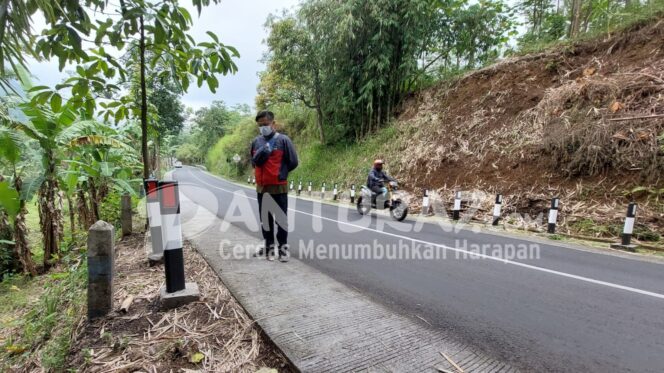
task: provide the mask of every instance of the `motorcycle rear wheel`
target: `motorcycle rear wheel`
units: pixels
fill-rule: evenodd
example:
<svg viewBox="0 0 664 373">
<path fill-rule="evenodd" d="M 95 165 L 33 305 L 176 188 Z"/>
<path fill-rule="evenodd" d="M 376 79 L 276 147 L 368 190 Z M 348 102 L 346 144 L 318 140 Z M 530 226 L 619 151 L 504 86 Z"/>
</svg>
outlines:
<svg viewBox="0 0 664 373">
<path fill-rule="evenodd" d="M 360 215 L 368 215 L 371 207 L 363 202 L 363 198 L 361 195 L 357 200 L 357 210 Z"/>
</svg>

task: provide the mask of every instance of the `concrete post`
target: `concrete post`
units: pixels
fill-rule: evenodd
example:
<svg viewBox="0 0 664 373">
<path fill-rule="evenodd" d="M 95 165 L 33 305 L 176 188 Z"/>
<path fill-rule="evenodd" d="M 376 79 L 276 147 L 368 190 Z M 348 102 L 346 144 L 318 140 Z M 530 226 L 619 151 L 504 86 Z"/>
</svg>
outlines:
<svg viewBox="0 0 664 373">
<path fill-rule="evenodd" d="M 559 205 L 559 199 L 558 197 L 554 197 L 551 201 L 551 206 L 549 210 L 548 223 L 547 227 L 547 231 L 550 235 L 555 233 L 557 219 L 558 215 Z"/>
<path fill-rule="evenodd" d="M 106 222 L 100 220 L 90 227 L 88 234 L 88 239 L 87 243 L 88 247 L 87 255 L 88 271 L 88 318 L 92 319 L 104 316 L 113 309 L 113 284 L 114 262 L 114 229 L 112 225 Z"/>
<path fill-rule="evenodd" d="M 495 200 L 494 208 L 493 213 L 493 219 L 492 224 L 493 226 L 497 226 L 501 217 L 501 207 L 503 199 L 503 197 L 501 194 L 497 194 Z"/>
<path fill-rule="evenodd" d="M 422 209 L 422 213 L 423 215 L 427 215 L 429 212 L 430 204 L 430 200 L 429 196 L 428 191 L 427 189 L 423 189 L 423 196 Z"/>
<path fill-rule="evenodd" d="M 160 296 L 162 307 L 167 308 L 173 308 L 199 299 L 200 294 L 196 283 L 185 283 L 183 245 L 180 215 L 180 208 L 179 187 L 177 181 L 161 181 L 159 184 L 159 201 L 162 218 L 162 240 L 165 244 L 164 251 L 164 260 L 166 283 L 160 290 Z"/>
<path fill-rule="evenodd" d="M 128 193 L 121 196 L 121 221 L 122 235 L 123 237 L 128 236 L 132 234 L 132 208 L 131 197 Z"/>
<path fill-rule="evenodd" d="M 162 224 L 158 196 L 158 180 L 154 178 L 144 179 L 144 187 L 146 191 L 146 201 L 147 213 L 149 221 L 150 231 L 150 235 L 152 250 L 148 257 L 148 262 L 150 266 L 155 266 L 163 262 Z"/>
<path fill-rule="evenodd" d="M 460 218 L 461 203 L 462 201 L 461 191 L 456 191 L 455 194 L 453 209 L 453 220 L 459 220 Z"/>
<path fill-rule="evenodd" d="M 635 222 L 636 212 L 637 206 L 635 202 L 631 202 L 628 206 L 627 212 L 624 225 L 623 232 L 620 243 L 612 244 L 611 247 L 621 249 L 632 251 L 636 251 L 636 245 L 631 244 L 631 239 L 633 232 Z"/>
</svg>

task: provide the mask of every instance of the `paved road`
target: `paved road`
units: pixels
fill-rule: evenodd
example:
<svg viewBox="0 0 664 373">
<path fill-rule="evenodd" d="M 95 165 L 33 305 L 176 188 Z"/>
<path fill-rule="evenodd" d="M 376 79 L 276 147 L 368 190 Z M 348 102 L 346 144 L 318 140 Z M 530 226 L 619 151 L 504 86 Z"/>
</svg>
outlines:
<svg viewBox="0 0 664 373">
<path fill-rule="evenodd" d="M 408 258 L 393 259 L 301 258 L 308 264 L 403 314 L 415 318 L 429 327 L 446 330 L 500 360 L 529 371 L 664 372 L 664 265 L 657 262 L 560 246 L 534 241 L 466 230 L 454 231 L 436 224 L 411 221 L 396 223 L 383 216 L 360 217 L 353 210 L 292 198 L 289 202 L 292 232 L 289 238 L 294 255 L 313 252 L 318 247 L 360 248 L 364 245 L 383 245 L 384 253 L 397 253 L 400 244 L 410 252 L 432 253 L 430 247 L 436 248 L 440 257 L 432 259 Z M 193 168 L 186 167 L 175 171 L 175 178 L 202 188 L 182 188 L 187 197 L 241 228 L 256 232 L 257 208 L 253 190 L 230 183 Z M 539 245 L 539 258 L 506 258 L 496 248 L 507 247 L 535 249 L 532 244 Z M 467 253 L 475 249 L 482 244 L 489 250 L 471 259 Z"/>
</svg>

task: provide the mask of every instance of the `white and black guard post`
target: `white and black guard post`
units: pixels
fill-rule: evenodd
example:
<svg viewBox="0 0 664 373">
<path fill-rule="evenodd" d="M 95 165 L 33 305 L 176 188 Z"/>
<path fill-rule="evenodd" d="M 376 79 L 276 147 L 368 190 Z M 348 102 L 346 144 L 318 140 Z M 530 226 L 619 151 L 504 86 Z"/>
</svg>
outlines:
<svg viewBox="0 0 664 373">
<path fill-rule="evenodd" d="M 550 234 L 554 234 L 555 232 L 558 214 L 559 206 L 559 197 L 555 197 L 551 199 L 551 206 L 549 210 L 548 219 L 547 232 Z"/>
<path fill-rule="evenodd" d="M 308 186 L 308 193 L 310 197 L 312 193 L 312 183 L 313 182 L 309 181 Z"/>
<path fill-rule="evenodd" d="M 252 179 L 252 184 L 255 185 L 256 185 L 256 180 L 255 175 Z"/>
<path fill-rule="evenodd" d="M 453 220 L 458 220 L 460 219 L 461 201 L 462 203 L 461 195 L 461 191 L 456 191 L 455 194 L 453 209 Z"/>
<path fill-rule="evenodd" d="M 326 184 L 327 183 L 323 182 L 321 188 L 321 199 L 324 199 L 325 192 L 326 188 Z"/>
<path fill-rule="evenodd" d="M 294 183 L 291 179 L 289 190 L 290 188 L 291 193 L 294 189 Z"/>
<path fill-rule="evenodd" d="M 626 249 L 631 251 L 635 251 L 636 245 L 631 244 L 631 240 L 635 223 L 635 220 L 637 204 L 634 202 L 629 203 L 625 220 L 623 231 L 621 238 L 621 243 L 612 244 L 611 247 L 615 248 Z"/>
<path fill-rule="evenodd" d="M 247 179 L 247 183 L 250 184 L 251 184 L 251 179 L 250 175 Z"/>
<path fill-rule="evenodd" d="M 333 200 L 336 201 L 338 197 L 338 186 L 335 182 L 333 190 Z"/>
<path fill-rule="evenodd" d="M 351 184 L 350 196 L 350 200 L 351 204 L 353 204 L 355 200 L 355 194 L 356 192 L 355 188 L 355 184 Z"/>
<path fill-rule="evenodd" d="M 493 213 L 493 220 L 492 224 L 493 226 L 497 226 L 501 216 L 501 207 L 503 199 L 503 196 L 500 194 L 496 194 L 495 203 Z"/>
<path fill-rule="evenodd" d="M 298 197 L 301 193 L 302 189 L 302 181 L 300 180 L 298 184 L 297 193 Z"/>
<path fill-rule="evenodd" d="M 146 195 L 146 206 L 150 232 L 151 242 L 151 252 L 148 256 L 149 265 L 153 266 L 162 262 L 163 255 L 162 226 L 158 192 L 158 180 L 152 177 L 144 180 L 144 188 Z"/>
<path fill-rule="evenodd" d="M 172 308 L 198 299 L 199 294 L 198 287 L 195 283 L 185 283 L 184 267 L 183 244 L 180 214 L 180 209 L 179 186 L 177 181 L 159 181 L 159 205 L 162 217 L 162 239 L 164 243 L 164 262 L 166 285 L 160 290 L 162 303 L 165 308 Z"/>
<path fill-rule="evenodd" d="M 422 214 L 428 214 L 430 205 L 430 201 L 429 192 L 426 188 L 424 189 L 423 190 L 423 195 L 422 210 Z"/>
</svg>

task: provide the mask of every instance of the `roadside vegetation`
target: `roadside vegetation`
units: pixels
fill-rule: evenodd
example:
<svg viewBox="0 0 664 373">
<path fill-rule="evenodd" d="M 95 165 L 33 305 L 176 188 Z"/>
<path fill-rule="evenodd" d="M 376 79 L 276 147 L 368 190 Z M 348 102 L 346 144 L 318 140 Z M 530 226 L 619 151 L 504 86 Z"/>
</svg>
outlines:
<svg viewBox="0 0 664 373">
<path fill-rule="evenodd" d="M 197 41 L 187 35 L 193 23 L 193 16 L 175 0 L 152 2 L 125 0 L 118 3 L 102 0 L 55 2 L 43 0 L 2 2 L 0 8 L 0 205 L 0 371 L 65 371 L 72 335 L 85 316 L 86 262 L 86 231 L 96 220 L 104 220 L 119 227 L 120 196 L 129 194 L 136 206 L 143 178 L 162 173 L 164 167 L 171 165 L 187 115 L 179 98 L 194 84 L 214 91 L 219 87 L 218 76 L 236 72 L 234 59 L 240 55 L 234 47 L 223 44 L 214 33 L 207 33 L 207 40 Z M 29 60 L 57 61 L 60 70 L 70 72 L 65 80 L 54 86 L 33 84 Z M 215 1 L 193 0 L 197 10 Z M 44 31 L 35 27 L 34 19 L 43 19 L 46 25 Z"/>
</svg>

